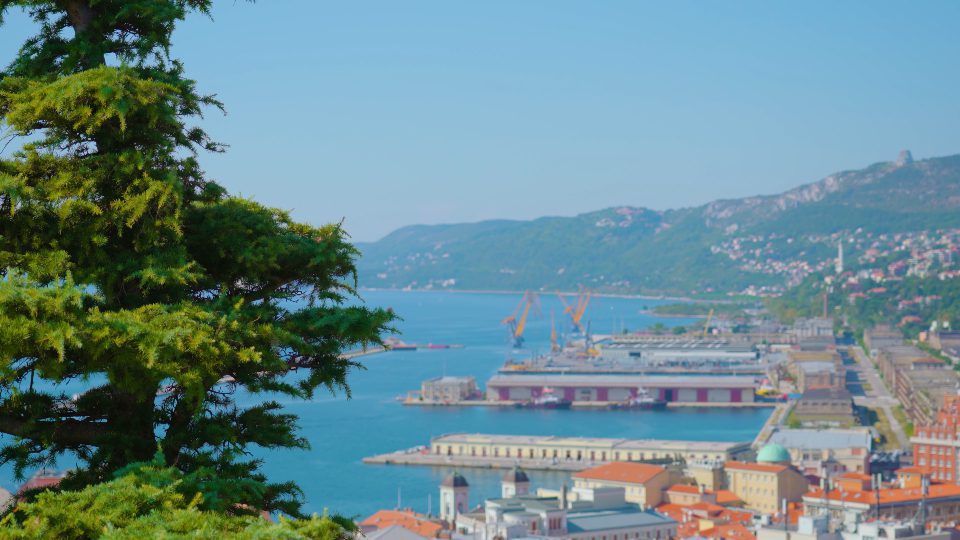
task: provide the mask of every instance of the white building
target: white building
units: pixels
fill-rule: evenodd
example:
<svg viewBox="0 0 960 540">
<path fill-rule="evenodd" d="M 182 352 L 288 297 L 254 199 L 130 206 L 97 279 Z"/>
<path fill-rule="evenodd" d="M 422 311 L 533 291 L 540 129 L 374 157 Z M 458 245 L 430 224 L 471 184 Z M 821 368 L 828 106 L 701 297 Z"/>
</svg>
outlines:
<svg viewBox="0 0 960 540">
<path fill-rule="evenodd" d="M 561 540 L 666 540 L 676 537 L 677 522 L 652 510 L 641 510 L 639 506 L 626 502 L 624 489 L 617 487 L 595 488 L 575 488 L 569 497 L 565 485 L 559 495 L 543 497 L 529 494 L 486 500 L 482 510 L 457 514 L 455 521 L 455 539 L 468 540 L 482 540 L 528 538 L 547 538 Z M 512 491 L 505 487 L 504 492 Z M 508 477 L 517 478 L 508 473 Z"/>
</svg>

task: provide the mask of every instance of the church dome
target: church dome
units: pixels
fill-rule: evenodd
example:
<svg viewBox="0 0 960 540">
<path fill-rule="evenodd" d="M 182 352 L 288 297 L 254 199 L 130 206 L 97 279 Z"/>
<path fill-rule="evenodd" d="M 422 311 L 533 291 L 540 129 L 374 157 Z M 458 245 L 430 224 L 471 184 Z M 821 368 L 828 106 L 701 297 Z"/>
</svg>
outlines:
<svg viewBox="0 0 960 540">
<path fill-rule="evenodd" d="M 522 469 L 515 467 L 506 472 L 502 478 L 503 482 L 514 483 L 522 483 L 526 482 L 529 483 L 529 479 L 526 473 Z"/>
<path fill-rule="evenodd" d="M 442 481 L 441 486 L 446 487 L 468 487 L 469 485 L 465 478 L 457 472 L 454 472 L 449 475 Z"/>
<path fill-rule="evenodd" d="M 789 452 L 781 445 L 774 443 L 770 443 L 761 448 L 757 455 L 757 463 L 781 463 L 785 464 L 790 463 L 791 460 Z"/>
</svg>

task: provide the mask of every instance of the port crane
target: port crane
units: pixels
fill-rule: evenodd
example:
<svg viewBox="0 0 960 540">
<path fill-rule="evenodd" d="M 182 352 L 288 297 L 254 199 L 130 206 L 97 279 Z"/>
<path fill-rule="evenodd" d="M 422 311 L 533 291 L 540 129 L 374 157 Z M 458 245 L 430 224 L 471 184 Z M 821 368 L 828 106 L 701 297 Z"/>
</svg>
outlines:
<svg viewBox="0 0 960 540">
<path fill-rule="evenodd" d="M 558 335 L 555 324 L 554 315 L 551 310 L 551 333 L 550 337 L 551 341 L 551 351 L 555 353 L 560 352 L 561 348 L 559 344 Z"/>
<path fill-rule="evenodd" d="M 711 308 L 706 318 L 702 334 L 702 339 L 706 339 L 708 335 L 709 326 L 714 314 L 714 310 L 715 309 Z"/>
<path fill-rule="evenodd" d="M 563 295 L 558 293 L 558 295 L 564 307 L 564 313 L 569 314 L 575 330 L 580 332 L 584 332 L 581 322 L 591 298 L 592 293 L 588 290 L 581 290 L 577 296 L 575 305 L 568 304 Z"/>
<path fill-rule="evenodd" d="M 523 335 L 528 317 L 532 308 L 535 313 L 539 313 L 539 297 L 535 292 L 526 291 L 511 315 L 505 318 L 500 322 L 509 328 L 511 338 L 515 348 L 521 348 L 524 340 Z"/>
</svg>

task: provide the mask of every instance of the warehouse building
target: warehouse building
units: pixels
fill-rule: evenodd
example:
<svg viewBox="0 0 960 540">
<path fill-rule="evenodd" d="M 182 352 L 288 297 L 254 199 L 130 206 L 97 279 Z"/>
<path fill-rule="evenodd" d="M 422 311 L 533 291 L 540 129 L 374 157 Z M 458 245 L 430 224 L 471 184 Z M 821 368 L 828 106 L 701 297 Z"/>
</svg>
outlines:
<svg viewBox="0 0 960 540">
<path fill-rule="evenodd" d="M 550 375 L 498 374 L 487 382 L 487 399 L 494 401 L 524 401 L 539 397 L 548 388 L 556 395 L 572 402 L 622 402 L 638 395 L 641 391 L 646 390 L 653 396 L 667 402 L 698 403 L 732 403 L 753 402 L 757 385 L 756 380 L 752 377 L 722 376 L 638 376 L 578 374 L 574 375 Z"/>
</svg>

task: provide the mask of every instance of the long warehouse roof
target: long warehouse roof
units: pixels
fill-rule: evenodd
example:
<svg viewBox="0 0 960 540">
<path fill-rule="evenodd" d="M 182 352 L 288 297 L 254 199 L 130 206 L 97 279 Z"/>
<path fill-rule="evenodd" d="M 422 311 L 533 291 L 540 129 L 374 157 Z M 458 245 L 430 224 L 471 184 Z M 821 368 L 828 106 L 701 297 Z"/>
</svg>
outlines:
<svg viewBox="0 0 960 540">
<path fill-rule="evenodd" d="M 679 388 L 740 388 L 756 386 L 756 380 L 752 377 L 734 376 L 654 376 L 562 374 L 554 375 L 498 374 L 489 379 L 487 386 L 506 386 L 521 387 L 554 386 L 562 387 L 573 386 L 599 386 L 636 387 L 640 386 L 658 388 L 664 387 Z"/>
</svg>

